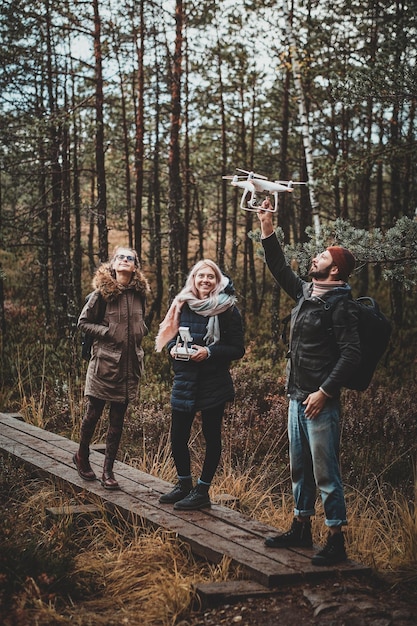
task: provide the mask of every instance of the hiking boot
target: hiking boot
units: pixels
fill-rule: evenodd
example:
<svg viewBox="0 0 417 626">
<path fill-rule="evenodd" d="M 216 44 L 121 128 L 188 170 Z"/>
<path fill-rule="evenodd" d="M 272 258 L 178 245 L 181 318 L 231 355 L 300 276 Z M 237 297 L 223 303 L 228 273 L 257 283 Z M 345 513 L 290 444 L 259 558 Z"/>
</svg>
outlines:
<svg viewBox="0 0 417 626">
<path fill-rule="evenodd" d="M 347 556 L 344 543 L 344 535 L 341 531 L 334 534 L 329 533 L 326 544 L 312 559 L 312 564 L 319 566 L 330 566 L 347 560 Z"/>
<path fill-rule="evenodd" d="M 110 490 L 118 490 L 119 488 L 119 484 L 117 480 L 116 480 L 112 471 L 108 472 L 109 471 L 105 471 L 102 476 L 101 483 L 101 484 L 105 489 Z"/>
<path fill-rule="evenodd" d="M 301 522 L 294 518 L 290 529 L 286 532 L 280 535 L 268 537 L 265 540 L 264 544 L 266 547 L 275 548 L 304 547 L 312 547 L 311 521 L 309 519 Z"/>
<path fill-rule="evenodd" d="M 110 490 L 115 490 L 119 489 L 119 482 L 115 479 L 113 471 L 113 461 L 105 458 L 102 475 L 101 484 L 105 489 Z"/>
<path fill-rule="evenodd" d="M 179 501 L 174 504 L 174 509 L 179 510 L 197 510 L 205 508 L 209 508 L 211 506 L 211 502 L 209 497 L 207 488 L 202 488 L 198 484 L 186 497 Z"/>
<path fill-rule="evenodd" d="M 89 462 L 88 455 L 85 457 L 79 455 L 79 452 L 76 452 L 73 456 L 73 461 L 76 467 L 78 473 L 81 478 L 87 481 L 96 481 L 96 475 L 92 469 Z"/>
<path fill-rule="evenodd" d="M 162 495 L 159 499 L 159 503 L 166 504 L 173 504 L 185 498 L 190 492 L 192 488 L 192 478 L 186 478 L 184 479 L 180 479 L 174 489 L 168 493 Z"/>
</svg>

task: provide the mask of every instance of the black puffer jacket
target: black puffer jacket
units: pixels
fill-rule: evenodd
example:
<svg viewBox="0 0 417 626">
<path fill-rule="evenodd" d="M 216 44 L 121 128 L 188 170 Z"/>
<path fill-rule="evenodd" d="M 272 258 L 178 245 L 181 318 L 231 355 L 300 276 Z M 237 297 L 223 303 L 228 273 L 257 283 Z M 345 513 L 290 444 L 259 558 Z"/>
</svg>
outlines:
<svg viewBox="0 0 417 626">
<path fill-rule="evenodd" d="M 211 357 L 200 362 L 172 360 L 174 372 L 174 379 L 171 397 L 171 403 L 173 408 L 180 411 L 188 412 L 211 408 L 234 399 L 234 388 L 229 369 L 232 360 L 237 360 L 243 357 L 245 352 L 243 331 L 241 315 L 236 306 L 219 315 L 220 335 L 220 341 L 210 347 Z M 180 319 L 180 326 L 189 327 L 193 344 L 205 346 L 203 338 L 206 334 L 208 318 L 193 312 L 185 303 L 182 309 Z M 177 338 L 166 344 L 169 352 Z"/>
<path fill-rule="evenodd" d="M 296 303 L 291 314 L 291 324 L 287 371 L 287 390 L 291 398 L 303 401 L 311 393 L 317 391 L 320 387 L 330 396 L 337 397 L 341 388 L 353 372 L 360 361 L 361 354 L 358 330 L 358 311 L 354 301 L 342 297 L 335 306 L 332 315 L 333 337 L 322 322 L 323 310 L 327 297 L 336 293 L 350 294 L 350 286 L 339 287 L 320 298 L 311 298 L 313 284 L 301 279 L 286 262 L 283 252 L 274 234 L 262 240 L 268 267 L 279 284 Z"/>
</svg>

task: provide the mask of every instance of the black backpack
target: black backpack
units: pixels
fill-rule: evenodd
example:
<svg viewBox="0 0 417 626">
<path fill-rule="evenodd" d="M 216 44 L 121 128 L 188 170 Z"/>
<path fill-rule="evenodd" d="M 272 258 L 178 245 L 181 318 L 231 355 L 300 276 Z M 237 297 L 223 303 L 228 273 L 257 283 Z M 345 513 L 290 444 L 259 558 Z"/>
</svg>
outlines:
<svg viewBox="0 0 417 626">
<path fill-rule="evenodd" d="M 344 386 L 350 389 L 361 391 L 366 390 L 370 383 L 378 363 L 387 349 L 389 344 L 392 328 L 390 322 L 380 309 L 376 301 L 370 297 L 362 297 L 354 300 L 359 310 L 359 317 L 358 326 L 361 349 L 361 360 L 355 371 Z M 344 298 L 345 303 L 350 296 L 336 294 L 327 298 L 324 308 L 322 322 L 331 335 L 333 333 L 332 314 L 333 309 L 336 303 L 340 298 Z"/>
<path fill-rule="evenodd" d="M 89 333 L 81 332 L 81 354 L 83 359 L 89 361 L 91 357 L 91 349 L 94 339 L 93 335 Z M 103 298 L 99 292 L 98 298 L 99 302 L 99 314 L 96 323 L 100 323 L 103 321 L 106 309 L 106 302 Z M 85 303 L 87 303 L 94 292 L 92 292 L 86 296 Z"/>
</svg>

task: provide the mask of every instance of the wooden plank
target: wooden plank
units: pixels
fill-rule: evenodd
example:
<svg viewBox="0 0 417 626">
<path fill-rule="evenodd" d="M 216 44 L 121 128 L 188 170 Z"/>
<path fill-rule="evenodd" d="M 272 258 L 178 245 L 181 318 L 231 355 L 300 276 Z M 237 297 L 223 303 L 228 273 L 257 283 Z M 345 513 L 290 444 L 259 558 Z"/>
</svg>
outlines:
<svg viewBox="0 0 417 626">
<path fill-rule="evenodd" d="M 18 429 L 14 428 L 9 419 L 0 413 L 0 424 L 3 424 L 2 434 L 7 435 L 12 439 L 20 443 L 26 443 L 29 447 L 37 449 L 42 449 L 46 455 L 55 456 L 55 450 L 64 450 L 68 458 L 58 452 L 58 457 L 62 462 L 69 461 L 69 465 L 72 465 L 72 457 L 78 448 L 78 443 L 72 441 L 59 435 L 53 435 L 53 438 L 45 431 L 30 424 L 21 423 Z M 115 471 L 122 476 L 126 476 L 135 484 L 142 484 L 147 488 L 157 488 L 159 495 L 172 488 L 172 484 L 168 482 L 116 461 L 115 464 Z M 103 461 L 103 455 L 93 449 L 90 455 L 90 462 L 96 473 L 101 472 Z M 48 448 L 43 446 L 47 442 L 53 442 L 55 446 Z M 42 433 L 45 433 L 45 437 L 42 437 Z"/>
<path fill-rule="evenodd" d="M 240 581 L 225 581 L 213 583 L 203 583 L 195 585 L 194 589 L 196 594 L 195 610 L 203 610 L 209 607 L 214 607 L 222 604 L 231 603 L 251 597 L 270 597 L 277 592 L 256 582 L 248 580 L 242 580 Z"/>
<path fill-rule="evenodd" d="M 55 441 L 59 441 L 65 438 L 58 434 L 40 428 L 15 417 L 13 417 L 8 414 L 0 413 L 0 423 L 5 425 L 11 426 L 14 431 L 20 432 L 24 432 L 30 434 L 34 437 L 41 440 Z"/>
<path fill-rule="evenodd" d="M 212 500 L 213 503 L 228 507 L 233 506 L 239 506 L 240 502 L 239 498 L 230 494 L 225 493 L 221 493 L 213 497 Z"/>
<path fill-rule="evenodd" d="M 48 507 L 45 510 L 47 517 L 53 519 L 58 519 L 66 517 L 81 518 L 90 519 L 96 517 L 101 517 L 103 513 L 103 510 L 93 504 L 85 505 L 75 505 L 66 503 L 60 506 Z"/>
<path fill-rule="evenodd" d="M 245 568 L 255 579 L 266 585 L 276 584 L 278 580 L 287 582 L 299 578 L 299 571 L 276 560 L 255 553 L 245 545 L 247 532 L 243 537 L 243 545 L 236 542 L 230 534 L 231 525 L 212 518 L 200 511 L 192 512 L 176 512 L 172 509 L 167 510 L 157 503 L 158 494 L 149 500 L 149 493 L 146 501 L 137 499 L 131 494 L 120 491 L 106 492 L 97 481 L 86 484 L 78 475 L 74 466 L 70 467 L 44 455 L 39 449 L 28 449 L 25 445 L 13 442 L 14 454 L 36 466 L 44 472 L 51 473 L 102 498 L 104 498 L 128 517 L 130 513 L 154 525 L 176 533 L 180 539 L 190 544 L 194 553 L 215 563 L 219 563 L 224 556 L 228 556 L 232 562 Z M 4 443 L 4 435 L 0 434 L 0 446 L 7 449 Z"/>
<path fill-rule="evenodd" d="M 204 515 L 203 519 L 206 520 L 208 514 L 209 518 L 213 513 L 216 518 L 227 513 L 229 518 L 227 522 L 236 524 L 236 520 L 240 520 L 240 526 L 244 525 L 245 533 L 243 537 L 237 537 L 237 541 L 243 541 L 247 546 L 248 542 L 246 534 L 248 530 L 248 521 L 252 526 L 249 530 L 253 532 L 253 522 L 248 519 L 244 520 L 242 518 L 239 514 L 234 511 L 229 510 L 222 507 L 212 507 L 212 510 L 204 511 Z M 266 548 L 268 559 L 277 560 L 280 564 L 287 561 L 288 566 L 293 570 L 294 565 L 298 565 L 297 561 L 299 560 L 296 556 L 289 551 L 272 551 Z M 138 507 L 136 502 L 136 508 L 133 506 L 133 511 L 140 516 L 144 516 L 146 513 L 152 519 L 150 520 L 160 524 L 161 523 L 165 525 L 171 523 L 172 527 L 172 512 L 167 516 L 161 515 L 161 512 L 151 516 L 147 512 L 142 509 L 145 507 Z M 135 480 L 136 487 L 134 495 L 145 496 L 149 501 L 149 498 L 154 499 L 158 497 L 158 494 L 152 494 L 152 490 L 147 485 L 144 489 L 138 488 L 138 484 Z M 52 466 L 44 463 L 38 465 L 50 470 L 55 470 L 56 474 L 63 478 L 68 478 L 66 470 L 62 473 L 56 471 L 56 450 L 55 453 L 55 458 L 52 462 Z M 201 547 L 195 547 L 200 555 L 213 558 L 213 553 L 211 547 L 207 545 L 208 551 L 199 548 Z M 256 532 L 257 535 L 260 527 L 264 531 L 272 532 L 274 530 L 262 524 L 255 522 Z M 80 483 L 84 487 L 86 486 L 84 481 L 79 480 L 74 467 L 70 469 L 75 473 L 76 479 L 75 484 Z M 302 554 L 301 566 L 305 568 L 305 560 L 303 557 L 307 556 L 309 560 L 311 554 L 304 555 Z M 66 443 L 65 447 L 67 448 L 70 443 L 76 450 L 77 444 L 64 439 Z M 223 551 L 232 558 L 235 556 L 226 547 Z M 68 452 L 65 450 L 64 455 L 63 462 L 68 462 Z M 137 470 L 132 470 L 137 474 L 141 474 L 145 477 L 149 478 L 149 475 L 145 475 Z M 196 513 L 185 512 L 185 514 L 188 518 L 191 514 L 195 517 Z M 313 567 L 310 570 L 315 574 L 317 574 L 317 568 Z M 155 483 L 156 480 L 160 486 L 161 480 L 151 477 Z M 258 542 L 257 548 L 258 552 L 263 543 Z M 179 533 L 181 532 L 181 528 L 175 527 L 174 530 Z M 95 489 L 93 491 L 99 495 L 103 495 Z M 217 531 L 220 531 L 220 525 L 217 525 Z M 131 505 L 129 505 L 125 508 L 126 512 Z M 178 513 L 177 515 L 184 515 L 184 513 Z M 121 506 L 119 501 L 116 506 Z M 23 458 L 28 455 L 22 454 Z M 33 462 L 33 455 L 30 455 Z M 213 528 L 209 530 L 213 533 Z M 349 568 L 349 564 L 344 567 Z M 35 432 L 32 427 L 31 431 Z M 228 537 L 228 541 L 230 541 L 230 537 Z M 321 571 L 325 571 L 324 567 Z M 205 524 L 206 528 L 207 524 Z"/>
<path fill-rule="evenodd" d="M 278 530 L 224 506 L 215 504 L 208 510 L 187 512 L 174 510 L 172 506 L 159 504 L 159 496 L 173 486 L 169 483 L 120 462 L 115 462 L 115 470 L 121 489 L 117 491 L 106 491 L 98 481 L 87 482 L 80 478 L 72 461 L 72 456 L 78 447 L 77 443 L 59 435 L 53 434 L 4 414 L 0 414 L 0 448 L 20 458 L 29 465 L 36 467 L 45 475 L 64 481 L 77 490 L 89 493 L 91 498 L 97 497 L 107 509 L 119 510 L 123 515 L 136 523 L 147 524 L 173 532 L 182 540 L 188 543 L 195 554 L 217 563 L 226 555 L 234 564 L 239 565 L 256 581 L 266 587 L 273 587 L 297 580 L 330 576 L 336 570 L 346 575 L 370 569 L 350 562 L 331 568 L 317 568 L 310 563 L 313 550 L 275 550 L 264 547 L 264 537 L 268 534 L 275 534 Z M 89 459 L 97 474 L 101 473 L 103 455 L 93 450 Z"/>
<path fill-rule="evenodd" d="M 217 535 L 217 544 L 228 557 L 235 558 L 234 546 L 239 546 L 238 550 L 248 550 L 248 561 L 241 558 L 248 570 L 262 569 L 268 577 L 268 582 L 258 577 L 254 578 L 266 586 L 273 586 L 278 585 L 285 580 L 292 580 L 295 571 L 299 579 L 316 579 L 335 571 L 347 573 L 362 570 L 362 566 L 349 561 L 330 567 L 319 568 L 311 563 L 311 558 L 315 552 L 314 548 L 273 549 L 264 546 L 264 542 L 255 535 L 233 526 L 224 524 L 221 520 L 212 518 L 206 515 L 199 523 L 213 535 Z"/>
</svg>

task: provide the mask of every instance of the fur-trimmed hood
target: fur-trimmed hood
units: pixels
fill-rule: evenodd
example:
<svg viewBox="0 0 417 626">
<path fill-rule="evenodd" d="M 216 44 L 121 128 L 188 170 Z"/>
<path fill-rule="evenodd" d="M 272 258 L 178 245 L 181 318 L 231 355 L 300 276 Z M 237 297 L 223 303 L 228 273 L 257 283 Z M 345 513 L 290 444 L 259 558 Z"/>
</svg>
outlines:
<svg viewBox="0 0 417 626">
<path fill-rule="evenodd" d="M 125 287 L 119 284 L 114 277 L 110 263 L 104 263 L 97 269 L 93 279 L 93 287 L 99 291 L 105 301 L 114 301 L 127 289 L 132 289 L 145 298 L 150 290 L 148 281 L 140 269 L 136 267 L 129 285 Z"/>
</svg>

